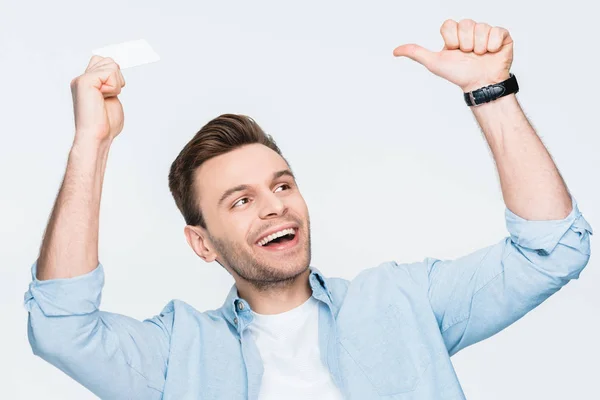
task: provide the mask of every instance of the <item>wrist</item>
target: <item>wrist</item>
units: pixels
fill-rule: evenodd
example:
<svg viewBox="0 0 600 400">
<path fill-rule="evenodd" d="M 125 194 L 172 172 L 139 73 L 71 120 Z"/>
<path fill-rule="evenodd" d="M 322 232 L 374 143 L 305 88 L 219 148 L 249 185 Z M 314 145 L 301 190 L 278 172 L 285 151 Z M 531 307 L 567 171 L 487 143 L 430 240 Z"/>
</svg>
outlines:
<svg viewBox="0 0 600 400">
<path fill-rule="evenodd" d="M 513 93 L 502 97 L 490 102 L 481 104 L 475 107 L 469 107 L 473 113 L 477 116 L 485 116 L 492 115 L 497 112 L 501 110 L 506 110 L 506 108 L 513 108 L 514 106 L 519 104 L 515 94 Z"/>
<path fill-rule="evenodd" d="M 95 151 L 102 151 L 107 150 L 111 146 L 112 142 L 112 138 L 105 138 L 101 139 L 92 134 L 88 134 L 85 132 L 77 131 L 75 137 L 72 144 L 72 148 L 82 151 L 86 152 Z"/>
<path fill-rule="evenodd" d="M 77 163 L 82 163 L 92 165 L 96 165 L 100 162 L 100 165 L 105 165 L 109 154 L 111 143 L 113 141 L 103 140 L 103 141 L 87 139 L 76 139 L 73 143 L 69 155 L 69 159 L 71 159 Z"/>
<path fill-rule="evenodd" d="M 477 107 L 487 103 L 494 102 L 503 97 L 511 94 L 515 94 L 519 91 L 519 87 L 516 76 L 509 72 L 509 77 L 499 82 L 483 86 L 476 89 L 464 92 L 463 97 L 466 103 L 470 107 Z M 503 78 L 499 77 L 491 81 L 497 81 Z M 471 89 L 470 87 L 466 87 L 466 89 Z"/>
<path fill-rule="evenodd" d="M 482 79 L 472 82 L 471 82 L 464 86 L 461 86 L 461 90 L 466 93 L 476 90 L 489 85 L 497 84 L 509 79 L 510 75 L 509 71 L 506 71 L 496 76 L 488 77 L 484 78 L 486 79 Z"/>
</svg>

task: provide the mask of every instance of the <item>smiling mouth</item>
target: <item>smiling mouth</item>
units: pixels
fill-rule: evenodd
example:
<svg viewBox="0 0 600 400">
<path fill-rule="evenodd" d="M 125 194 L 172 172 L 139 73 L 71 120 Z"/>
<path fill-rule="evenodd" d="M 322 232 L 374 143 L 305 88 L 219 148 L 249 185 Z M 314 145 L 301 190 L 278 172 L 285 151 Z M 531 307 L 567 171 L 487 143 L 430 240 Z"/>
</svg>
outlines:
<svg viewBox="0 0 600 400">
<path fill-rule="evenodd" d="M 289 228 L 261 240 L 256 245 L 262 249 L 267 250 L 284 250 L 289 249 L 297 245 L 299 241 L 299 237 L 297 228 Z"/>
</svg>

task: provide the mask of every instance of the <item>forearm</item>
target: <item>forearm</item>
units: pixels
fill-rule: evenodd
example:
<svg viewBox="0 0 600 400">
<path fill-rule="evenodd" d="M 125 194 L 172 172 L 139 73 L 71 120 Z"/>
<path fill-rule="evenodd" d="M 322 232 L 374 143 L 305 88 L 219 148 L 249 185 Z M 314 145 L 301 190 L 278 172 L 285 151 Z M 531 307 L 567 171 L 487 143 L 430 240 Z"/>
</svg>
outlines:
<svg viewBox="0 0 600 400">
<path fill-rule="evenodd" d="M 43 280 L 75 277 L 92 271 L 98 265 L 98 248 L 99 214 L 102 185 L 110 146 L 109 142 L 76 141 L 71 149 L 63 182 L 60 189 L 43 239 L 37 266 L 37 279 Z"/>
<path fill-rule="evenodd" d="M 471 108 L 492 151 L 499 175 L 504 200 L 507 208 L 524 219 L 533 220 L 553 220 L 565 218 L 572 209 L 571 199 L 566 186 L 556 166 L 547 150 L 525 116 L 514 94 L 511 94 L 484 105 Z"/>
</svg>

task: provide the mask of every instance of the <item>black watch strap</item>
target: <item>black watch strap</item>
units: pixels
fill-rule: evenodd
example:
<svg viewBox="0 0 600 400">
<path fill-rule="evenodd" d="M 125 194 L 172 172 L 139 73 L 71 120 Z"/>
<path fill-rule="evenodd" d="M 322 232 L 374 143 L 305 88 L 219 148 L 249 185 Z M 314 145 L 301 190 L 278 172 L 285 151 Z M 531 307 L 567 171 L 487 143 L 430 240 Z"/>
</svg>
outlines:
<svg viewBox="0 0 600 400">
<path fill-rule="evenodd" d="M 468 106 L 477 106 L 492 101 L 509 94 L 515 93 L 519 92 L 519 88 L 515 75 L 510 72 L 510 77 L 505 81 L 495 84 L 486 86 L 464 94 L 464 99 Z"/>
</svg>

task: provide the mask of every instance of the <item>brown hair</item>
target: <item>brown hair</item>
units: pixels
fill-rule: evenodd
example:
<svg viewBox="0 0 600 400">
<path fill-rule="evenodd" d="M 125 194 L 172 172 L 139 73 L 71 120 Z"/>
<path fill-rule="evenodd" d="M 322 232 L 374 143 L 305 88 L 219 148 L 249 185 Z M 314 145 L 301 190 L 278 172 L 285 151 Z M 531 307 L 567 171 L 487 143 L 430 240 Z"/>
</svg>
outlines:
<svg viewBox="0 0 600 400">
<path fill-rule="evenodd" d="M 248 144 L 262 144 L 273 150 L 283 157 L 280 150 L 271 136 L 266 134 L 253 119 L 245 115 L 223 114 L 205 124 L 185 146 L 171 165 L 169 176 L 169 187 L 177 206 L 185 219 L 186 224 L 206 228 L 206 223 L 195 195 L 194 186 L 194 178 L 196 169 L 206 161 L 212 158 Z"/>
</svg>

